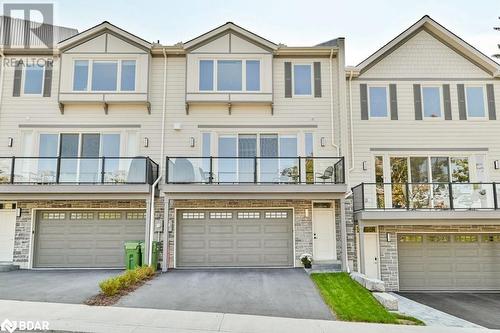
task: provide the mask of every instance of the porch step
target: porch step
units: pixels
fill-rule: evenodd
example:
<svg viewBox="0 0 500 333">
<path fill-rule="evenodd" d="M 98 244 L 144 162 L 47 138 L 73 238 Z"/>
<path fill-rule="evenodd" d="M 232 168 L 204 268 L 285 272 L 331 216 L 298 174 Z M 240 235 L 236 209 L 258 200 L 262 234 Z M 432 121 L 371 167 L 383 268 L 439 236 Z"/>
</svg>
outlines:
<svg viewBox="0 0 500 333">
<path fill-rule="evenodd" d="M 19 269 L 19 265 L 15 265 L 11 263 L 0 263 L 0 272 L 5 272 L 17 270 Z"/>
<path fill-rule="evenodd" d="M 322 273 L 337 272 L 341 272 L 342 270 L 341 263 L 339 262 L 323 262 L 315 263 L 313 262 L 312 266 L 310 269 L 306 269 L 306 270 L 308 274 L 315 273 Z"/>
</svg>

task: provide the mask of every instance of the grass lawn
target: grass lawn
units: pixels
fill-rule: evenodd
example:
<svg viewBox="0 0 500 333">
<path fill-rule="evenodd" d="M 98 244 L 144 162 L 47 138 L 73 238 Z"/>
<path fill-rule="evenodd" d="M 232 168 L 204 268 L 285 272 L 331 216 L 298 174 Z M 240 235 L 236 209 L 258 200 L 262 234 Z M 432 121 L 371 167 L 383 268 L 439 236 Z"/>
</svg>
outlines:
<svg viewBox="0 0 500 333">
<path fill-rule="evenodd" d="M 415 318 L 392 313 L 388 311 L 372 296 L 370 292 L 355 281 L 351 279 L 347 273 L 312 273 L 311 278 L 318 288 L 323 298 L 326 303 L 336 315 L 339 320 L 350 321 L 379 323 L 398 324 L 405 324 L 424 325 L 424 323 Z"/>
</svg>

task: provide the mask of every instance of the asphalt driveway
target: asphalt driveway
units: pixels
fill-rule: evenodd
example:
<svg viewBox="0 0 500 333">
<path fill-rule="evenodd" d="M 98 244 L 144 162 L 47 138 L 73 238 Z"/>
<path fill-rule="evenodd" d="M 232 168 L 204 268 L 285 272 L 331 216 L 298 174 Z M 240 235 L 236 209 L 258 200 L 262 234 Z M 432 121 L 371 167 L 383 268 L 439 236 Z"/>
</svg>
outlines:
<svg viewBox="0 0 500 333">
<path fill-rule="evenodd" d="M 335 319 L 322 299 L 313 283 L 303 269 L 213 269 L 209 270 L 172 270 L 165 274 L 160 275 L 132 293 L 122 298 L 115 306 L 163 309 L 244 314 L 330 320 Z"/>
<path fill-rule="evenodd" d="M 81 303 L 91 296 L 96 295 L 99 291 L 98 283 L 103 280 L 111 276 L 119 274 L 119 270 L 31 270 L 16 270 L 18 271 L 0 272 L 0 299 L 7 300 L 37 301 L 44 302 L 75 303 Z"/>
<path fill-rule="evenodd" d="M 421 303 L 436 309 L 485 327 L 492 329 L 500 329 L 500 293 L 446 293 L 431 292 L 427 293 L 397 293 L 414 301 Z"/>
</svg>

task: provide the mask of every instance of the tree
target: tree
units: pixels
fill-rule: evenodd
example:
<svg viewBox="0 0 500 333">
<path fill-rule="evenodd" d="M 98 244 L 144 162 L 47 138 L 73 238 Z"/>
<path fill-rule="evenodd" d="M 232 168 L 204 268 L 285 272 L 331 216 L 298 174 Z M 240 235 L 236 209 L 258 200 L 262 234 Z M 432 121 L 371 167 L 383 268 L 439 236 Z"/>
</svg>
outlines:
<svg viewBox="0 0 500 333">
<path fill-rule="evenodd" d="M 493 57 L 500 59 L 500 53 L 496 53 L 498 54 L 494 54 Z M 496 27 L 492 28 L 497 31 L 500 31 L 500 26 L 498 26 Z M 500 44 L 497 44 L 497 46 L 499 49 L 500 51 Z M 500 20 L 500 17 L 499 18 Z"/>
</svg>

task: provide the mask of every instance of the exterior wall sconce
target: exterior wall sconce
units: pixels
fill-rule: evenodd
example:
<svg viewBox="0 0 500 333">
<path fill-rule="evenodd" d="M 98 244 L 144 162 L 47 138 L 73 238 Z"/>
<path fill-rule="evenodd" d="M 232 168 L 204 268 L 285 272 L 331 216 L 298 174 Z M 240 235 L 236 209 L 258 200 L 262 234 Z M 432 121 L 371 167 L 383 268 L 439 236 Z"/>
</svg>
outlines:
<svg viewBox="0 0 500 333">
<path fill-rule="evenodd" d="M 22 214 L 21 209 L 21 208 L 16 208 L 16 217 L 21 217 L 21 212 Z"/>
<path fill-rule="evenodd" d="M 386 233 L 386 238 L 387 242 L 391 242 L 391 234 L 390 233 Z"/>
<path fill-rule="evenodd" d="M 326 145 L 326 139 L 325 137 L 321 137 L 320 142 L 321 147 L 325 147 Z"/>
<path fill-rule="evenodd" d="M 362 164 L 362 169 L 363 171 L 367 171 L 367 161 L 363 161 Z"/>
<path fill-rule="evenodd" d="M 190 139 L 190 147 L 195 147 L 195 138 L 194 137 L 190 137 L 189 141 Z"/>
<path fill-rule="evenodd" d="M 309 209 L 305 209 L 305 217 L 309 217 Z"/>
<path fill-rule="evenodd" d="M 500 170 L 500 164 L 499 160 L 495 160 L 494 163 L 494 169 L 498 170 L 499 168 Z"/>
<path fill-rule="evenodd" d="M 13 147 L 13 139 L 14 138 L 10 137 L 8 139 L 8 147 Z"/>
<path fill-rule="evenodd" d="M 143 144 L 146 149 L 149 145 L 149 139 L 148 137 L 144 137 Z"/>
</svg>

